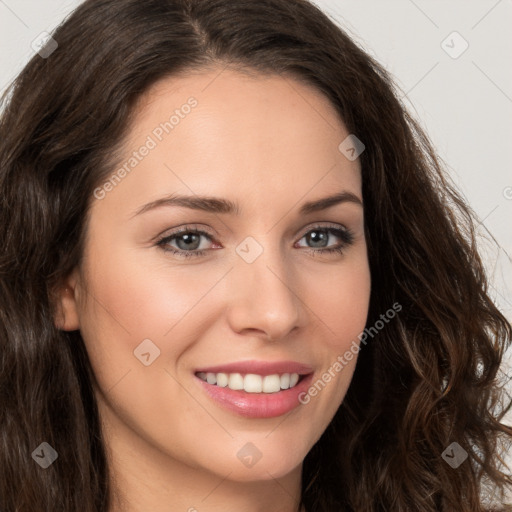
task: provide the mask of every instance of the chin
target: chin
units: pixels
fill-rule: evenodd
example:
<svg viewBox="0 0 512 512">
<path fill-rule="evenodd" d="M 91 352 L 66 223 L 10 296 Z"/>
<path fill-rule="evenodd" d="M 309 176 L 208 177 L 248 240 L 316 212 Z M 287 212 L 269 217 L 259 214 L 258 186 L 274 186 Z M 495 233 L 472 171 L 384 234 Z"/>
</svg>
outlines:
<svg viewBox="0 0 512 512">
<path fill-rule="evenodd" d="M 233 481 L 245 482 L 256 481 L 266 481 L 284 477 L 300 467 L 307 453 L 306 448 L 302 454 L 298 449 L 296 436 L 291 435 L 288 443 L 281 442 L 277 445 L 264 440 L 244 443 L 237 442 L 236 456 L 232 457 L 232 452 L 217 455 L 216 460 L 209 457 L 208 464 L 209 469 L 224 478 L 229 474 L 229 479 Z M 213 459 L 217 464 L 211 464 Z M 262 437 L 268 434 L 267 431 Z"/>
</svg>

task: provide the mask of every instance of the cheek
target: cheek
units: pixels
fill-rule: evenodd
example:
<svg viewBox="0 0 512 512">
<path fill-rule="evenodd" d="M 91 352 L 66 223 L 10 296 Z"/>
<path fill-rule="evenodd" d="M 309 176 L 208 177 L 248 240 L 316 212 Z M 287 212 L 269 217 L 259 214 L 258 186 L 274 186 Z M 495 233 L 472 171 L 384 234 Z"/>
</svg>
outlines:
<svg viewBox="0 0 512 512">
<path fill-rule="evenodd" d="M 350 384 L 357 361 L 360 345 L 359 338 L 365 327 L 368 313 L 371 283 L 369 267 L 365 252 L 362 250 L 342 264 L 333 267 L 331 272 L 323 272 L 309 278 L 312 280 L 305 285 L 305 289 L 309 290 L 307 303 L 315 314 L 314 321 L 326 335 L 317 338 L 315 351 L 322 360 L 322 368 L 304 397 L 304 404 L 309 403 L 323 411 L 319 421 L 318 430 L 325 428 L 342 401 Z"/>
<path fill-rule="evenodd" d="M 110 251 L 100 254 L 92 249 L 87 261 L 95 263 L 86 267 L 87 290 L 83 293 L 85 300 L 82 304 L 80 318 L 80 329 L 98 380 L 103 382 L 103 389 L 108 389 L 129 371 L 136 371 L 145 367 L 141 359 L 149 359 L 152 367 L 174 366 L 176 360 L 193 338 L 193 333 L 186 331 L 186 326 L 190 332 L 190 323 L 186 321 L 192 316 L 194 307 L 211 286 L 216 276 L 212 275 L 204 279 L 180 268 L 164 268 L 161 263 L 151 266 L 140 260 L 136 251 L 125 250 L 121 252 L 112 247 Z M 194 331 L 201 323 L 201 318 L 194 314 Z M 140 356 L 149 352 L 151 356 Z"/>
<path fill-rule="evenodd" d="M 361 249 L 360 253 L 356 254 L 345 262 L 335 265 L 329 270 L 321 269 L 317 275 L 311 275 L 303 288 L 307 291 L 305 303 L 309 306 L 316 317 L 311 319 L 325 328 L 327 336 L 324 340 L 329 350 L 338 352 L 346 350 L 346 346 L 350 345 L 364 329 L 368 313 L 371 283 L 369 267 L 365 253 Z"/>
</svg>

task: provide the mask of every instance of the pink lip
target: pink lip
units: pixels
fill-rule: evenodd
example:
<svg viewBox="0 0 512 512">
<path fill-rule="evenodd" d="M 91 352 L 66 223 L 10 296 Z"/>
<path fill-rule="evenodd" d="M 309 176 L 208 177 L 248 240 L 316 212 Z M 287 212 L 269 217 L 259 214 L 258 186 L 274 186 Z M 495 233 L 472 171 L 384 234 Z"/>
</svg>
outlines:
<svg viewBox="0 0 512 512">
<path fill-rule="evenodd" d="M 197 380 L 209 397 L 219 404 L 222 407 L 238 415 L 250 418 L 268 418 L 280 416 L 289 412 L 301 405 L 299 397 L 304 396 L 312 380 L 313 374 L 309 374 L 302 379 L 295 387 L 274 393 L 248 393 L 242 390 L 232 390 L 227 387 L 219 387 L 208 383 L 198 378 Z"/>
<path fill-rule="evenodd" d="M 291 361 L 275 361 L 273 362 L 252 360 L 248 361 L 235 362 L 211 367 L 197 368 L 196 373 L 202 372 L 207 373 L 234 373 L 247 374 L 249 373 L 263 376 L 276 374 L 291 373 L 297 373 L 300 375 L 306 375 L 312 372 L 313 368 L 309 365 Z"/>
<path fill-rule="evenodd" d="M 297 373 L 303 376 L 293 388 L 284 390 L 274 393 L 249 393 L 243 390 L 232 390 L 227 387 L 221 387 L 209 384 L 196 376 L 196 380 L 209 397 L 223 408 L 238 415 L 250 418 L 268 418 L 280 416 L 289 412 L 302 404 L 299 398 L 305 394 L 313 379 L 313 372 L 310 366 L 293 362 L 282 362 L 266 363 L 255 361 L 235 363 L 215 367 L 202 368 L 196 372 L 213 373 L 239 373 L 243 374 L 252 373 L 263 376 L 267 375 L 287 373 Z"/>
</svg>

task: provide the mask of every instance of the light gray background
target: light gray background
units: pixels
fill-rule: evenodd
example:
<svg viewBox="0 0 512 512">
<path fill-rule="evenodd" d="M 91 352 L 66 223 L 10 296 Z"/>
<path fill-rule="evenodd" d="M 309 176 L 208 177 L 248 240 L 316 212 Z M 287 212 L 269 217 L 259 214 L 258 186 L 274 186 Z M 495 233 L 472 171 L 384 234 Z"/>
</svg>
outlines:
<svg viewBox="0 0 512 512">
<path fill-rule="evenodd" d="M 452 177 L 472 206 L 480 222 L 478 232 L 484 236 L 494 235 L 498 246 L 482 240 L 481 245 L 485 262 L 492 279 L 491 292 L 501 310 L 512 321 L 512 154 L 510 150 L 512 137 L 512 0 L 315 0 L 317 4 L 348 31 L 351 36 L 393 74 L 412 112 L 429 134 Z M 0 93 L 33 54 L 31 43 L 42 31 L 50 31 L 81 2 L 77 0 L 0 0 Z M 454 52 L 460 48 L 461 40 L 449 35 L 457 31 L 470 46 L 455 60 L 444 49 Z M 509 355 L 503 370 L 511 374 L 512 359 Z"/>
</svg>

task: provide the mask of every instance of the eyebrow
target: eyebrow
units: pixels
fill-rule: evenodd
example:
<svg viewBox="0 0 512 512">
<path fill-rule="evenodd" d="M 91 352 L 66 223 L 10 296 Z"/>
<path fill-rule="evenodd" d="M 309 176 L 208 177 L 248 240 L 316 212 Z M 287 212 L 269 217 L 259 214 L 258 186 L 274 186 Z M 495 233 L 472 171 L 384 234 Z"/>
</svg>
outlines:
<svg viewBox="0 0 512 512">
<path fill-rule="evenodd" d="M 173 195 L 161 198 L 146 204 L 137 210 L 133 216 L 136 216 L 157 208 L 174 206 L 177 207 L 183 207 L 212 213 L 240 215 L 241 209 L 238 203 L 222 198 L 207 196 L 200 196 Z M 300 215 L 305 215 L 330 208 L 335 205 L 348 202 L 357 204 L 363 206 L 361 199 L 351 192 L 347 191 L 344 191 L 327 197 L 304 203 L 299 210 Z"/>
</svg>

